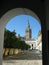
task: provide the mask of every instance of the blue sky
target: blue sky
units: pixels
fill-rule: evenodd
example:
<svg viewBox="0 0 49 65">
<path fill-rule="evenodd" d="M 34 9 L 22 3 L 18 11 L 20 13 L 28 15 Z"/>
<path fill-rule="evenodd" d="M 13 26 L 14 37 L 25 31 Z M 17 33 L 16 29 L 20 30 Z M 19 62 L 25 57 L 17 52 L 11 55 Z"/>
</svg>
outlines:
<svg viewBox="0 0 49 65">
<path fill-rule="evenodd" d="M 38 33 L 41 29 L 41 25 L 40 25 L 39 21 L 37 21 L 34 17 L 27 15 L 20 15 L 16 16 L 9 21 L 8 22 L 5 27 L 7 29 L 11 31 L 14 31 L 15 29 L 16 35 L 21 34 L 19 35 L 24 37 L 25 35 L 25 30 L 28 22 L 28 20 L 30 24 L 30 28 L 32 29 L 32 38 L 37 38 L 38 37 Z"/>
</svg>

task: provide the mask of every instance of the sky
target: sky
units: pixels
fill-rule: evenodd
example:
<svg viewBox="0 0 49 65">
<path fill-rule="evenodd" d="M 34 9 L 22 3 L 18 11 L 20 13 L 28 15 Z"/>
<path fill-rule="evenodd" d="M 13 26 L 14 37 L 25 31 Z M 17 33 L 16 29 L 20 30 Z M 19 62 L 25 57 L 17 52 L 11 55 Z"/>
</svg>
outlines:
<svg viewBox="0 0 49 65">
<path fill-rule="evenodd" d="M 17 16 L 16 16 L 10 20 L 8 22 L 5 27 L 7 29 L 11 31 L 11 32 L 15 30 L 16 34 L 16 35 L 20 34 L 20 36 L 24 37 L 25 36 L 25 32 L 27 25 L 27 24 L 29 20 L 31 31 L 32 29 L 32 38 L 37 38 L 38 37 L 38 33 L 41 29 L 41 25 L 38 20 L 37 20 L 33 17 L 29 15 L 19 15 Z"/>
</svg>

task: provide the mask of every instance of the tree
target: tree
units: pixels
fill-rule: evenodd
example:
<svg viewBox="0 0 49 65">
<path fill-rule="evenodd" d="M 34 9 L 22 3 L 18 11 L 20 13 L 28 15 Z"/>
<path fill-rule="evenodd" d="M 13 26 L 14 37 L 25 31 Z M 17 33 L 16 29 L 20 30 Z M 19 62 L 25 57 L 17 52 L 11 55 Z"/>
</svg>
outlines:
<svg viewBox="0 0 49 65">
<path fill-rule="evenodd" d="M 15 38 L 17 41 L 16 37 L 16 33 L 14 31 L 12 32 L 8 31 L 10 30 L 5 30 L 4 39 L 4 47 L 7 48 L 11 48 L 12 46 L 12 49 L 15 42 Z"/>
<path fill-rule="evenodd" d="M 26 41 L 21 40 L 21 36 L 20 38 L 17 37 L 15 31 L 11 32 L 11 31 L 5 29 L 4 40 L 4 48 L 16 48 L 24 50 L 26 50 L 31 47 L 29 45 L 24 42 Z"/>
</svg>

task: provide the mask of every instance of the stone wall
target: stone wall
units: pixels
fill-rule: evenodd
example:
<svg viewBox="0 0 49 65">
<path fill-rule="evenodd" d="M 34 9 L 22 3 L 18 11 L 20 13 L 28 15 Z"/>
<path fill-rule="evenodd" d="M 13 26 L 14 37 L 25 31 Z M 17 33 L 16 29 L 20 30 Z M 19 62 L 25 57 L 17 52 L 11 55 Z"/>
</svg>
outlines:
<svg viewBox="0 0 49 65">
<path fill-rule="evenodd" d="M 15 55 L 22 52 L 22 50 L 20 49 L 8 48 L 4 48 L 3 51 L 3 56 L 14 55 Z"/>
</svg>

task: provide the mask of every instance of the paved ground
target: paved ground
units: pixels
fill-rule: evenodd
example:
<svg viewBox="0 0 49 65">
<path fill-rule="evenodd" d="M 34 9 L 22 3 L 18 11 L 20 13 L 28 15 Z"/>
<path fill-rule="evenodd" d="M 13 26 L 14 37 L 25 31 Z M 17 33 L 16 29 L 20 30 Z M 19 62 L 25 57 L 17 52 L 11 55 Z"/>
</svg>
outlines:
<svg viewBox="0 0 49 65">
<path fill-rule="evenodd" d="M 42 60 L 7 60 L 9 61 L 5 60 L 7 61 L 3 61 L 3 65 L 42 65 Z"/>
<path fill-rule="evenodd" d="M 4 58 L 3 63 L 3 65 L 42 65 L 42 53 L 36 50 L 34 50 L 26 51 L 26 50 L 22 53 L 17 55 L 11 56 L 7 56 L 9 57 Z"/>
<path fill-rule="evenodd" d="M 22 51 L 24 52 L 17 55 L 14 55 L 6 57 L 4 57 L 4 61 L 5 59 L 8 60 L 12 59 L 21 60 L 41 60 L 42 58 L 42 53 L 36 50 L 29 50 L 31 51 L 27 50 L 29 51 L 25 50 L 26 51 Z"/>
</svg>

